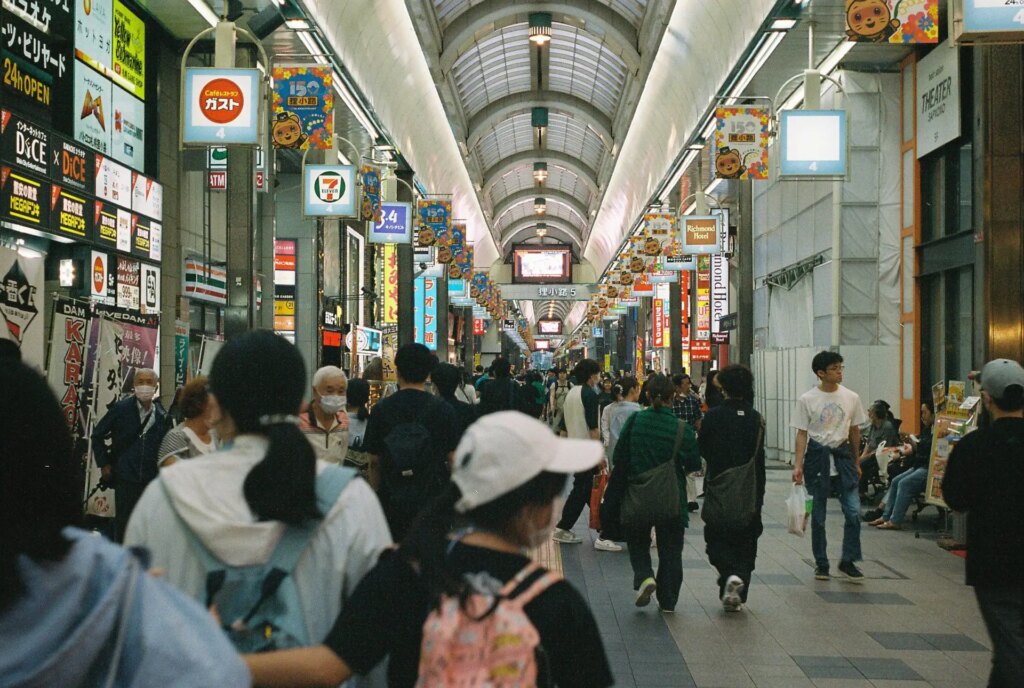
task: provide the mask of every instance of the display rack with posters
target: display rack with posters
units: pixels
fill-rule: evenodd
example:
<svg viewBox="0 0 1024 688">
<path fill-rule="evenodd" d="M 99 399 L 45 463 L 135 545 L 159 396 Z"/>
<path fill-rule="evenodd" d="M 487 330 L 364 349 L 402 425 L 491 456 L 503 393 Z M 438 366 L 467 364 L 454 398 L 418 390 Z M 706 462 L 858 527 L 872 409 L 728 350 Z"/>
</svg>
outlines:
<svg viewBox="0 0 1024 688">
<path fill-rule="evenodd" d="M 980 408 L 980 396 L 965 396 L 966 384 L 962 381 L 949 381 L 948 392 L 944 382 L 935 383 L 932 388 L 933 401 L 936 410 L 930 459 L 925 492 L 925 502 L 947 509 L 942 493 L 942 482 L 948 460 L 953 448 L 962 437 L 977 428 L 978 412 Z"/>
</svg>

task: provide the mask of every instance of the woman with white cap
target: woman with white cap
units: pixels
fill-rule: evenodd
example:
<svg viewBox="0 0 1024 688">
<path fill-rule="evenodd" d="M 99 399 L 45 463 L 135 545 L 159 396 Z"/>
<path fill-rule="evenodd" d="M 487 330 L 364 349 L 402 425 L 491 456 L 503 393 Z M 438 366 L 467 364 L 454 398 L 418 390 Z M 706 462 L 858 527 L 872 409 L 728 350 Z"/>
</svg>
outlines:
<svg viewBox="0 0 1024 688">
<path fill-rule="evenodd" d="M 256 686 L 334 686 L 355 674 L 365 674 L 388 657 L 388 685 L 394 687 L 447 685 L 456 678 L 466 682 L 484 672 L 486 685 L 549 685 L 600 688 L 614 684 L 597 626 L 583 597 L 557 574 L 532 563 L 525 553 L 550 539 L 569 476 L 597 465 L 603 453 L 599 441 L 559 439 L 542 422 L 514 411 L 489 414 L 469 427 L 456 450 L 451 483 L 445 493 L 423 512 L 400 547 L 384 555 L 349 598 L 323 646 L 246 656 Z M 509 631 L 509 605 L 513 605 L 529 619 L 513 632 Z M 492 663 L 524 650 L 537 661 Z M 466 649 L 467 638 L 477 638 L 481 645 Z M 502 617 L 502 623 L 490 624 L 488 618 Z"/>
</svg>

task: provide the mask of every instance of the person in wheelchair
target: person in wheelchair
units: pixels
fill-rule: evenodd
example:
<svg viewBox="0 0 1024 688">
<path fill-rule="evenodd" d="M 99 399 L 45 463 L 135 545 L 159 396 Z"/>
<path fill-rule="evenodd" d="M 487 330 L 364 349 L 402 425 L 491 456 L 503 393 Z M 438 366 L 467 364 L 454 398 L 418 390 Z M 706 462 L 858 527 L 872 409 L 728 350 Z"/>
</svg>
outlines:
<svg viewBox="0 0 1024 688">
<path fill-rule="evenodd" d="M 884 441 L 887 447 L 896 447 L 900 445 L 897 421 L 893 417 L 888 403 L 882 400 L 877 400 L 869 407 L 868 412 L 870 423 L 864 435 L 864 444 L 860 459 L 860 465 L 862 473 L 859 484 L 859 488 L 862 498 L 867 497 L 867 490 L 869 486 L 874 486 L 876 496 L 880 491 L 883 485 L 879 469 L 879 465 L 875 455 L 880 443 Z"/>
</svg>

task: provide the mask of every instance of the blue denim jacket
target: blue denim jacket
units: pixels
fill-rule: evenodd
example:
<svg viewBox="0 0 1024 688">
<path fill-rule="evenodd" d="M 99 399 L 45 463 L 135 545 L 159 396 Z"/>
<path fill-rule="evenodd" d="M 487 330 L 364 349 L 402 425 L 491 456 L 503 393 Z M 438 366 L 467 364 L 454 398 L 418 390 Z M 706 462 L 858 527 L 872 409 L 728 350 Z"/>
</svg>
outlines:
<svg viewBox="0 0 1024 688">
<path fill-rule="evenodd" d="M 805 454 L 805 468 L 809 463 L 815 466 L 814 462 L 821 461 L 821 466 L 827 469 L 829 456 L 834 457 L 837 461 L 841 459 L 848 459 L 852 461 L 854 458 L 849 442 L 845 442 L 841 445 L 837 447 L 829 447 L 809 438 Z"/>
</svg>

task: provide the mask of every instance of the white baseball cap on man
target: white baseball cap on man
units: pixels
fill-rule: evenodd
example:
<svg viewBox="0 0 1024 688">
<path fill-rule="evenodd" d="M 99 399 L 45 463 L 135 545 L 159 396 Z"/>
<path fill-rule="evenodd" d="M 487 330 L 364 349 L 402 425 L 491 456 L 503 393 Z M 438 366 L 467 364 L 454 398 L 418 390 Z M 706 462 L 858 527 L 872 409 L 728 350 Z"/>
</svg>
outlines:
<svg viewBox="0 0 1024 688">
<path fill-rule="evenodd" d="M 572 474 L 590 469 L 599 463 L 603 455 L 602 445 L 594 440 L 569 439 L 557 437 L 546 424 L 525 414 L 514 411 L 504 411 L 486 415 L 472 424 L 466 431 L 455 451 L 452 480 L 460 489 L 462 496 L 455 506 L 457 512 L 465 513 L 494 500 L 524 484 L 542 472 Z"/>
</svg>

